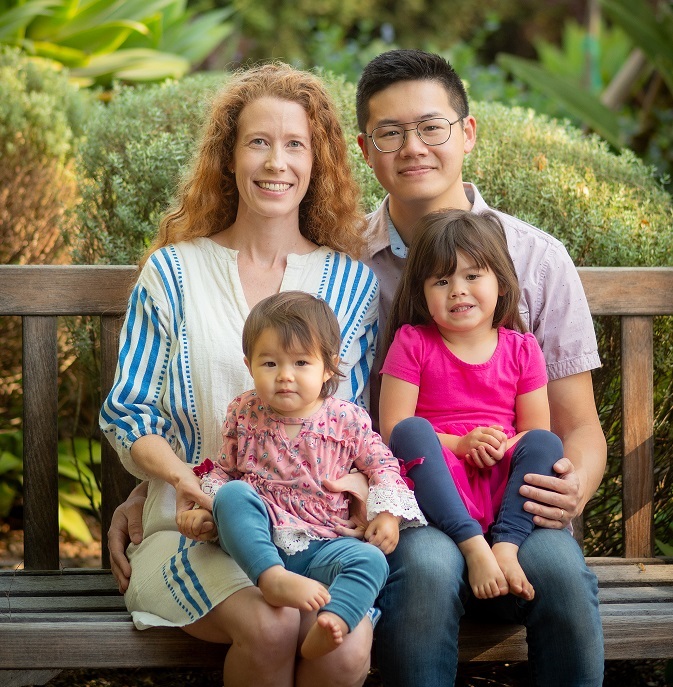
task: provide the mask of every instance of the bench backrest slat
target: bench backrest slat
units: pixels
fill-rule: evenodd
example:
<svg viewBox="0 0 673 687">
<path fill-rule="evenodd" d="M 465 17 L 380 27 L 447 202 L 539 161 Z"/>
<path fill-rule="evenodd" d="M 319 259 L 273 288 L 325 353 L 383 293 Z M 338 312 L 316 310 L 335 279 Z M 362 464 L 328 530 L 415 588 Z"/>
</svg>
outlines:
<svg viewBox="0 0 673 687">
<path fill-rule="evenodd" d="M 24 528 L 24 564 L 27 569 L 51 569 L 59 567 L 58 484 L 58 428 L 57 424 L 58 402 L 58 385 L 57 317 L 30 316 L 23 318 L 24 457 L 23 475 L 24 493 L 24 521 L 28 526 Z"/>
<path fill-rule="evenodd" d="M 623 461 L 623 501 L 622 514 L 624 534 L 624 548 L 626 557 L 645 557 L 654 555 L 653 503 L 654 495 L 653 392 L 653 317 L 629 316 L 621 319 Z"/>
</svg>

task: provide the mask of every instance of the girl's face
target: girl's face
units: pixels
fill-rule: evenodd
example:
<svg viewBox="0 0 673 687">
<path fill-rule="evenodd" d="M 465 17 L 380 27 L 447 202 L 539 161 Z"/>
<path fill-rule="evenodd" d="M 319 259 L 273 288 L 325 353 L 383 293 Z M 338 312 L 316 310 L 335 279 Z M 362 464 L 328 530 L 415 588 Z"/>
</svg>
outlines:
<svg viewBox="0 0 673 687">
<path fill-rule="evenodd" d="M 429 312 L 442 333 L 461 333 L 487 331 L 492 328 L 494 313 L 500 293 L 496 275 L 489 269 L 481 269 L 474 264 L 474 260 L 461 251 L 457 251 L 457 268 L 452 276 L 430 277 L 424 281 L 424 293 Z"/>
<path fill-rule="evenodd" d="M 299 344 L 292 350 L 285 350 L 276 331 L 270 327 L 261 332 L 254 346 L 250 361 L 246 357 L 245 362 L 255 382 L 255 388 L 262 401 L 270 406 L 279 415 L 287 417 L 308 417 L 320 408 L 322 404 L 321 392 L 323 384 L 331 377 L 331 373 L 326 369 L 323 360 L 314 352 L 303 350 Z"/>
<path fill-rule="evenodd" d="M 287 218 L 298 222 L 298 207 L 306 194 L 311 178 L 313 159 L 309 118 L 301 104 L 272 97 L 262 97 L 246 105 L 240 113 L 237 130 L 237 137 L 232 167 L 239 193 L 238 218 L 245 216 L 255 220 L 262 218 Z"/>
</svg>

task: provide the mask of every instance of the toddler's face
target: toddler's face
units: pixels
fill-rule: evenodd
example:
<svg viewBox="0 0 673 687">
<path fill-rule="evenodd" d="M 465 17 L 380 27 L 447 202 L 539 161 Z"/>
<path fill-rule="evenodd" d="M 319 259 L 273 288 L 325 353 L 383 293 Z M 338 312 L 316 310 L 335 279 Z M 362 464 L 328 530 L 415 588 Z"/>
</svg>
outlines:
<svg viewBox="0 0 673 687">
<path fill-rule="evenodd" d="M 285 350 L 275 330 L 268 328 L 263 330 L 255 344 L 250 360 L 245 360 L 255 383 L 256 390 L 262 401 L 269 405 L 277 413 L 286 417 L 307 417 L 314 413 L 322 404 L 321 392 L 323 384 L 331 377 L 331 373 L 327 370 L 321 357 L 314 352 L 303 350 L 299 344 L 291 350 Z"/>
</svg>

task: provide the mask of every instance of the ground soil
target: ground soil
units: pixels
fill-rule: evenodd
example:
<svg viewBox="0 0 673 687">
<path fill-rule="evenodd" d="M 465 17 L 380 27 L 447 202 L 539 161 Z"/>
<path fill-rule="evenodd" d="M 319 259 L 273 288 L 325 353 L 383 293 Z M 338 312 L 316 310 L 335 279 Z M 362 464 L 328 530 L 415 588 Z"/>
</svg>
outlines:
<svg viewBox="0 0 673 687">
<path fill-rule="evenodd" d="M 93 669 L 64 671 L 46 683 L 48 687 L 222 687 L 221 674 L 217 671 L 138 669 L 127 670 Z M 666 680 L 666 661 L 611 661 L 606 664 L 606 673 L 603 687 L 668 687 L 673 685 L 673 662 L 667 667 L 670 674 Z M 472 664 L 460 666 L 455 687 L 523 687 L 529 685 L 526 664 Z M 92 519 L 89 525 L 96 538 L 91 544 L 85 544 L 62 537 L 60 544 L 61 557 L 64 567 L 100 567 L 100 529 Z M 11 523 L 0 522 L 0 569 L 13 569 L 21 567 L 23 556 L 23 534 L 21 530 L 12 528 Z M 373 668 L 364 687 L 380 687 L 381 683 L 377 671 Z"/>
</svg>

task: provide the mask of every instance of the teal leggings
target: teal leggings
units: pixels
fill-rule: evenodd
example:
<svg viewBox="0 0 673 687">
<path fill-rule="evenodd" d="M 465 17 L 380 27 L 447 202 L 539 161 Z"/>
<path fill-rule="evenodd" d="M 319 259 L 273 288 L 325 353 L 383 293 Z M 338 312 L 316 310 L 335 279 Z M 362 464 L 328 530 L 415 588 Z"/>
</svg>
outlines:
<svg viewBox="0 0 673 687">
<path fill-rule="evenodd" d="M 214 496 L 213 515 L 220 539 L 220 545 L 239 565 L 254 584 L 263 571 L 275 565 L 283 565 L 286 569 L 318 581 L 328 586 L 332 600 L 320 610 L 333 612 L 343 619 L 351 632 L 356 627 L 373 604 L 388 577 L 388 562 L 380 549 L 368 543 L 349 537 L 312 541 L 306 550 L 289 555 L 273 543 L 271 523 L 263 500 L 250 485 L 241 481 L 231 481 L 222 486 Z"/>
</svg>

